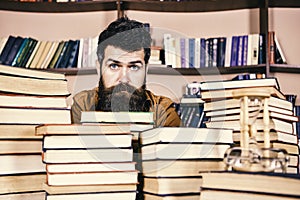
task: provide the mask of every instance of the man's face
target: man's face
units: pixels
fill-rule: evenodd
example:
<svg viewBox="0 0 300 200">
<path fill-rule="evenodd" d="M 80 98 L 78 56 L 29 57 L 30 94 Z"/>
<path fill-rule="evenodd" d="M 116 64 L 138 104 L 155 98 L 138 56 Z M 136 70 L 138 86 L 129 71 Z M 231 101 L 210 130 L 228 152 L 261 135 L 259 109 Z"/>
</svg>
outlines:
<svg viewBox="0 0 300 200">
<path fill-rule="evenodd" d="M 121 111 L 149 111 L 149 104 L 147 101 L 145 90 L 145 83 L 146 69 L 144 61 L 144 51 L 142 50 L 137 51 L 133 52 L 128 52 L 112 46 L 108 46 L 105 51 L 105 56 L 103 60 L 101 71 L 102 71 L 102 75 L 99 82 L 99 88 L 97 110 L 106 111 L 112 111 L 116 112 Z"/>
<path fill-rule="evenodd" d="M 136 88 L 141 88 L 144 84 L 146 73 L 146 68 L 144 60 L 144 49 L 132 52 L 128 52 L 110 45 L 105 49 L 104 53 L 104 57 L 101 70 L 102 74 L 101 73 L 105 89 L 122 83 L 128 84 Z"/>
</svg>

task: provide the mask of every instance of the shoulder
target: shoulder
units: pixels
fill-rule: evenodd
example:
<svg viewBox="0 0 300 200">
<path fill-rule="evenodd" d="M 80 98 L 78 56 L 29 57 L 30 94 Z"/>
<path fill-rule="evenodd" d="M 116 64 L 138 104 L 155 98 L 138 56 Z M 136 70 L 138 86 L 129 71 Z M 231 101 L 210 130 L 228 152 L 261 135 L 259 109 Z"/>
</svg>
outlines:
<svg viewBox="0 0 300 200">
<path fill-rule="evenodd" d="M 146 90 L 146 93 L 148 98 L 154 106 L 155 105 L 159 104 L 165 107 L 168 107 L 174 103 L 171 99 L 165 96 L 159 95 L 157 95 L 152 92 L 148 90 Z"/>
<path fill-rule="evenodd" d="M 74 96 L 74 101 L 80 101 L 88 99 L 94 99 L 96 98 L 98 94 L 97 93 L 98 89 L 96 88 L 95 88 L 91 90 L 85 90 L 81 91 L 75 95 Z"/>
</svg>

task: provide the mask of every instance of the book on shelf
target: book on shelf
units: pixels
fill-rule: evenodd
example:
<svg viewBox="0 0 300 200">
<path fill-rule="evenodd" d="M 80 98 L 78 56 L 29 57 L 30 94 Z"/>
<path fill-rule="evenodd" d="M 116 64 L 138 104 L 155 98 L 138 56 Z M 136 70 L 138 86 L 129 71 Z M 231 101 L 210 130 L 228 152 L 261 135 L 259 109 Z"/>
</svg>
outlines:
<svg viewBox="0 0 300 200">
<path fill-rule="evenodd" d="M 212 143 L 233 143 L 232 134 L 232 130 L 228 129 L 211 129 L 207 128 L 177 127 L 163 127 L 159 128 L 151 129 L 140 133 L 141 144 L 144 145 L 156 143 Z"/>
<path fill-rule="evenodd" d="M 240 120 L 230 120 L 226 121 L 209 121 L 205 122 L 207 127 L 210 128 L 224 128 L 233 129 L 233 131 L 239 131 L 241 127 L 240 122 Z M 286 121 L 274 118 L 270 118 L 269 129 L 271 130 L 273 129 L 277 131 L 293 134 L 293 124 L 289 122 L 286 122 Z M 262 117 L 258 119 L 257 118 L 255 124 L 258 131 L 264 129 L 264 125 Z"/>
<path fill-rule="evenodd" d="M 233 92 L 244 90 L 246 88 L 236 88 L 232 89 L 226 89 L 214 90 L 210 90 L 202 91 L 201 94 L 201 98 L 206 102 L 220 100 L 228 98 L 233 98 Z M 285 97 L 283 93 L 279 90 L 275 88 L 272 86 L 265 86 L 263 87 L 258 87 L 248 88 L 249 91 L 253 90 L 252 91 L 254 92 L 258 90 L 258 89 L 262 89 L 269 92 L 271 95 L 272 96 L 277 97 L 283 99 L 285 99 Z"/>
<path fill-rule="evenodd" d="M 1 164 L 0 169 L 0 174 L 1 176 L 6 175 L 15 175 L 20 174 L 37 173 L 46 172 L 45 165 L 42 161 L 41 150 L 40 153 L 32 154 L 29 153 L 25 154 L 6 154 L 0 155 L 0 160 Z"/>
<path fill-rule="evenodd" d="M 25 54 L 26 50 L 28 47 L 30 41 L 29 38 L 24 38 L 20 46 L 19 47 L 17 52 L 13 60 L 10 65 L 13 66 L 17 66 L 18 62 L 19 64 L 22 57 Z"/>
<path fill-rule="evenodd" d="M 43 64 L 50 50 L 52 45 L 55 42 L 51 41 L 46 41 L 45 47 L 44 48 L 41 54 L 39 59 L 36 64 L 36 67 L 35 68 L 41 69 L 43 68 Z"/>
<path fill-rule="evenodd" d="M 240 172 L 225 172 L 219 172 L 201 173 L 202 178 L 203 180 L 201 188 L 201 192 L 207 190 L 229 191 L 236 192 L 247 192 L 253 194 L 262 194 L 275 196 L 280 197 L 289 197 L 300 198 L 299 186 L 300 188 L 300 182 L 299 175 L 293 174 L 271 173 L 262 173 Z"/>
<path fill-rule="evenodd" d="M 63 149 L 55 149 L 57 150 L 52 149 L 44 150 L 42 154 L 43 156 L 43 160 L 46 164 L 57 163 L 88 163 L 111 162 L 131 162 L 133 158 L 133 152 L 132 148 L 107 148 L 105 149 L 77 149 L 73 150 Z"/>
<path fill-rule="evenodd" d="M 280 43 L 276 34 L 274 36 L 275 53 L 275 63 L 280 64 L 287 64 L 287 60 L 284 53 Z"/>
<path fill-rule="evenodd" d="M 53 57 L 58 47 L 59 43 L 58 41 L 51 41 L 50 44 L 51 44 L 48 50 L 45 49 L 45 54 L 46 54 L 43 60 L 41 57 L 42 62 L 41 60 L 40 68 L 42 69 L 46 69 L 51 61 L 51 60 Z"/>
<path fill-rule="evenodd" d="M 33 192 L 17 193 L 7 194 L 1 195 L 0 193 L 0 200 L 38 200 L 45 199 L 45 197 L 46 195 L 44 191 L 35 191 L 37 192 Z"/>
<path fill-rule="evenodd" d="M 10 35 L 7 39 L 3 48 L 1 52 L 0 59 L 0 64 L 5 64 L 6 59 L 9 54 L 10 51 L 16 39 L 16 36 Z"/>
<path fill-rule="evenodd" d="M 111 112 L 91 111 L 83 111 L 81 117 L 81 123 L 97 123 L 101 122 L 114 123 L 148 123 L 153 124 L 154 121 L 152 112 Z"/>
<path fill-rule="evenodd" d="M 280 90 L 279 84 L 278 83 L 277 78 L 273 77 L 269 77 L 271 78 L 256 79 L 244 80 L 227 80 L 215 81 L 211 81 L 201 82 L 200 85 L 201 90 L 205 91 L 210 90 L 221 90 L 239 88 L 245 88 L 262 87 L 266 87 L 268 86 L 276 88 L 279 90 Z"/>
<path fill-rule="evenodd" d="M 73 49 L 71 51 L 70 56 L 68 62 L 66 66 L 66 68 L 76 68 L 77 66 L 78 57 L 79 49 L 80 40 L 75 40 L 74 43 Z"/>
<path fill-rule="evenodd" d="M 32 173 L 24 174 L 8 175 L 4 175 L 0 176 L 0 194 L 25 193 L 28 192 L 35 192 L 33 191 L 42 192 L 43 190 L 43 185 L 46 181 L 46 174 L 47 173 L 44 172 L 40 173 Z"/>
<path fill-rule="evenodd" d="M 159 195 L 189 195 L 193 194 L 196 195 L 200 195 L 200 187 L 202 182 L 202 178 L 198 175 L 199 176 L 192 176 L 186 177 L 188 176 L 176 177 L 151 177 L 145 176 L 144 179 L 144 183 L 143 192 L 148 193 Z"/>
<path fill-rule="evenodd" d="M 119 171 L 131 171 L 135 170 L 135 167 L 136 163 L 134 162 L 106 162 L 102 163 L 101 162 L 97 163 L 79 163 L 55 164 L 48 164 L 46 165 L 46 169 L 48 173 L 72 173 L 91 172 L 98 172 Z"/>
<path fill-rule="evenodd" d="M 27 95 L 21 95 L 6 93 L 1 93 L 0 91 L 0 105 L 4 107 L 18 107 L 23 108 L 21 107 L 36 108 L 67 108 L 67 97 L 61 96 L 51 97 L 53 96 L 37 96 L 31 95 L 33 96 Z"/>
<path fill-rule="evenodd" d="M 259 41 L 259 34 L 257 33 L 253 33 L 255 34 L 249 34 L 248 37 L 248 43 L 247 60 L 247 65 L 257 65 L 258 63 L 258 57 Z"/>
<path fill-rule="evenodd" d="M 69 40 L 67 43 L 67 45 L 65 50 L 64 52 L 64 48 L 61 53 L 62 54 L 63 54 L 61 58 L 61 61 L 59 57 L 58 62 L 58 63 L 56 67 L 57 68 L 66 68 L 68 64 L 70 58 L 75 44 L 76 44 L 75 40 Z"/>
<path fill-rule="evenodd" d="M 43 124 L 48 123 L 59 124 L 63 123 L 67 124 L 71 124 L 71 116 L 70 109 L 59 109 L 37 108 L 16 108 L 0 107 L 0 112 L 2 113 L 0 117 L 0 119 L 1 123 L 8 124 Z"/>
<path fill-rule="evenodd" d="M 104 192 L 108 193 L 117 192 L 119 193 L 131 191 L 136 191 L 137 184 L 136 183 L 130 184 L 108 184 L 88 185 L 61 185 L 57 186 L 49 185 L 45 183 L 43 186 L 44 190 L 46 191 L 48 195 L 63 194 L 79 194 L 100 192 Z"/>
<path fill-rule="evenodd" d="M 271 64 L 275 64 L 275 40 L 274 42 L 275 32 L 273 31 L 269 31 L 268 34 L 268 41 L 267 45 L 268 43 L 267 51 L 268 49 L 269 59 L 269 63 Z"/>
<path fill-rule="evenodd" d="M 69 173 L 51 173 L 47 172 L 47 184 L 51 186 L 52 185 L 89 185 L 110 184 L 137 184 L 137 177 L 138 171 L 134 170 L 132 171 L 115 171 L 95 172 L 91 172 Z"/>
<path fill-rule="evenodd" d="M 75 194 L 60 194 L 50 195 L 46 195 L 46 200 L 63 200 L 67 199 L 86 200 L 96 200 L 100 199 L 111 200 L 119 199 L 117 200 L 135 200 L 136 198 L 136 192 L 134 191 L 125 191 L 123 192 L 98 192 Z"/>
<path fill-rule="evenodd" d="M 47 68 L 52 69 L 54 68 L 57 61 L 64 46 L 65 41 L 60 41 L 56 50 L 55 51 L 55 52 L 51 59 L 49 64 L 48 64 Z"/>
<path fill-rule="evenodd" d="M 216 143 L 212 144 L 206 143 L 199 144 L 191 143 L 154 143 L 156 144 L 145 145 L 141 147 L 142 157 L 143 160 L 164 159 L 196 159 L 219 158 L 223 158 L 224 156 L 225 151 L 231 146 L 231 144 L 221 143 Z"/>
<path fill-rule="evenodd" d="M 34 45 L 34 47 L 31 51 L 31 53 L 29 57 L 28 56 L 26 64 L 24 61 L 25 67 L 26 68 L 30 68 L 30 66 L 35 57 L 38 50 L 41 44 L 41 40 L 37 40 L 36 45 Z"/>
<path fill-rule="evenodd" d="M 1 54 L 1 53 L 4 48 L 9 37 L 7 36 L 3 36 L 5 37 L 1 37 L 0 40 L 0 56 Z"/>
<path fill-rule="evenodd" d="M 8 65 L 10 65 L 11 66 L 13 62 L 15 57 L 17 54 L 19 50 L 22 45 L 22 44 L 25 39 L 26 38 L 20 37 L 22 36 L 17 36 L 15 39 L 13 44 L 3 64 Z"/>
<path fill-rule="evenodd" d="M 19 57 L 17 58 L 15 66 L 19 67 L 23 67 L 25 68 L 27 62 L 30 56 L 33 51 L 36 44 L 37 44 L 37 40 L 33 38 L 29 37 L 28 40 L 28 42 L 24 48 L 24 49 L 21 53 Z"/>
<path fill-rule="evenodd" d="M 29 68 L 33 69 L 38 68 L 39 68 L 38 64 L 40 59 L 41 59 L 41 57 L 47 45 L 51 41 L 42 40 L 38 43 L 40 43 L 38 47 L 37 45 L 37 49 L 28 67 Z"/>
<path fill-rule="evenodd" d="M 70 40 L 65 41 L 63 42 L 63 46 L 59 53 L 58 58 L 57 56 L 56 61 L 53 67 L 54 68 L 60 68 L 60 66 L 63 60 L 63 56 L 64 57 L 68 47 L 69 43 Z"/>
<path fill-rule="evenodd" d="M 0 142 L 0 155 L 7 154 L 16 154 L 35 153 L 41 153 L 42 149 L 42 140 L 40 139 L 1 139 Z"/>
<path fill-rule="evenodd" d="M 225 164 L 223 160 L 223 158 L 219 159 L 184 159 L 186 160 L 180 159 L 169 159 L 145 160 L 142 162 L 143 176 L 158 177 L 169 177 L 194 176 L 198 176 L 199 172 L 216 171 L 223 171 L 225 168 Z"/>
<path fill-rule="evenodd" d="M 130 134 L 112 134 L 114 135 L 102 134 L 100 133 L 96 135 L 94 134 L 90 135 L 84 134 L 86 135 L 45 135 L 43 139 L 43 148 L 46 149 L 73 149 L 94 148 L 115 148 L 113 147 L 122 148 L 131 147 L 132 139 L 132 135 Z"/>
</svg>

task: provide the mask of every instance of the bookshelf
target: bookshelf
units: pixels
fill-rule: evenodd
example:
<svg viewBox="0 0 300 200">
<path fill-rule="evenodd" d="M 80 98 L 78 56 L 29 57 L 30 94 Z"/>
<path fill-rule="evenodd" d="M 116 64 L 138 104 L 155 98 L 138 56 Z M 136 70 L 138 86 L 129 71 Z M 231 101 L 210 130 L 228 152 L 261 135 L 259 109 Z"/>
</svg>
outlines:
<svg viewBox="0 0 300 200">
<path fill-rule="evenodd" d="M 246 9 L 259 9 L 259 18 L 258 20 L 260 33 L 266 34 L 269 30 L 269 8 L 300 8 L 300 2 L 296 0 L 287 0 L 283 1 L 277 0 L 258 0 L 254 1 L 244 0 L 237 1 L 233 0 L 216 0 L 198 1 L 194 0 L 190 1 L 168 1 L 148 0 L 144 1 L 132 0 L 112 0 L 96 1 L 74 2 L 64 2 L 60 3 L 52 2 L 23 2 L 4 0 L 6 1 L 0 1 L 0 10 L 8 11 L 21 12 L 46 13 L 70 13 L 75 12 L 79 13 L 83 12 L 106 11 L 116 11 L 118 17 L 122 16 L 127 11 L 167 12 L 172 13 L 190 13 L 209 12 L 226 11 Z M 296 65 L 271 65 L 267 62 L 267 64 L 255 66 L 238 66 L 230 68 L 219 67 L 218 69 L 171 69 L 162 67 L 158 68 L 150 66 L 149 72 L 150 74 L 173 75 L 179 74 L 184 75 L 209 75 L 217 73 L 224 74 L 232 74 L 245 72 L 256 73 L 266 73 L 267 77 L 271 72 L 300 73 L 300 66 Z M 92 74 L 96 73 L 96 69 L 83 69 L 73 70 L 66 69 L 64 70 L 56 70 L 69 75 L 83 74 Z M 268 60 L 268 56 L 266 53 L 266 60 Z M 267 46 L 268 41 L 264 44 Z"/>
</svg>

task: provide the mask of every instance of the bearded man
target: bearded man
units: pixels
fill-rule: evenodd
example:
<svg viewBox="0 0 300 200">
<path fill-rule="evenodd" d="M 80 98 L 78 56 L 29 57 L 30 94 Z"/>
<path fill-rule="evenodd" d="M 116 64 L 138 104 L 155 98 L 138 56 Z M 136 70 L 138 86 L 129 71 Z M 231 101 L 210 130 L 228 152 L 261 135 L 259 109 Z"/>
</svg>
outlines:
<svg viewBox="0 0 300 200">
<path fill-rule="evenodd" d="M 99 86 L 91 90 L 82 91 L 75 95 L 73 99 L 73 104 L 71 108 L 72 120 L 73 123 L 80 123 L 81 111 L 90 111 L 117 112 L 121 111 L 130 112 L 153 112 L 154 122 L 156 127 L 163 126 L 180 126 L 180 119 L 174 107 L 172 100 L 166 97 L 156 95 L 146 89 L 146 82 L 147 66 L 150 55 L 151 39 L 150 34 L 141 22 L 131 20 L 126 17 L 122 17 L 113 22 L 99 35 L 97 51 L 97 55 L 100 66 L 100 75 Z"/>
</svg>

